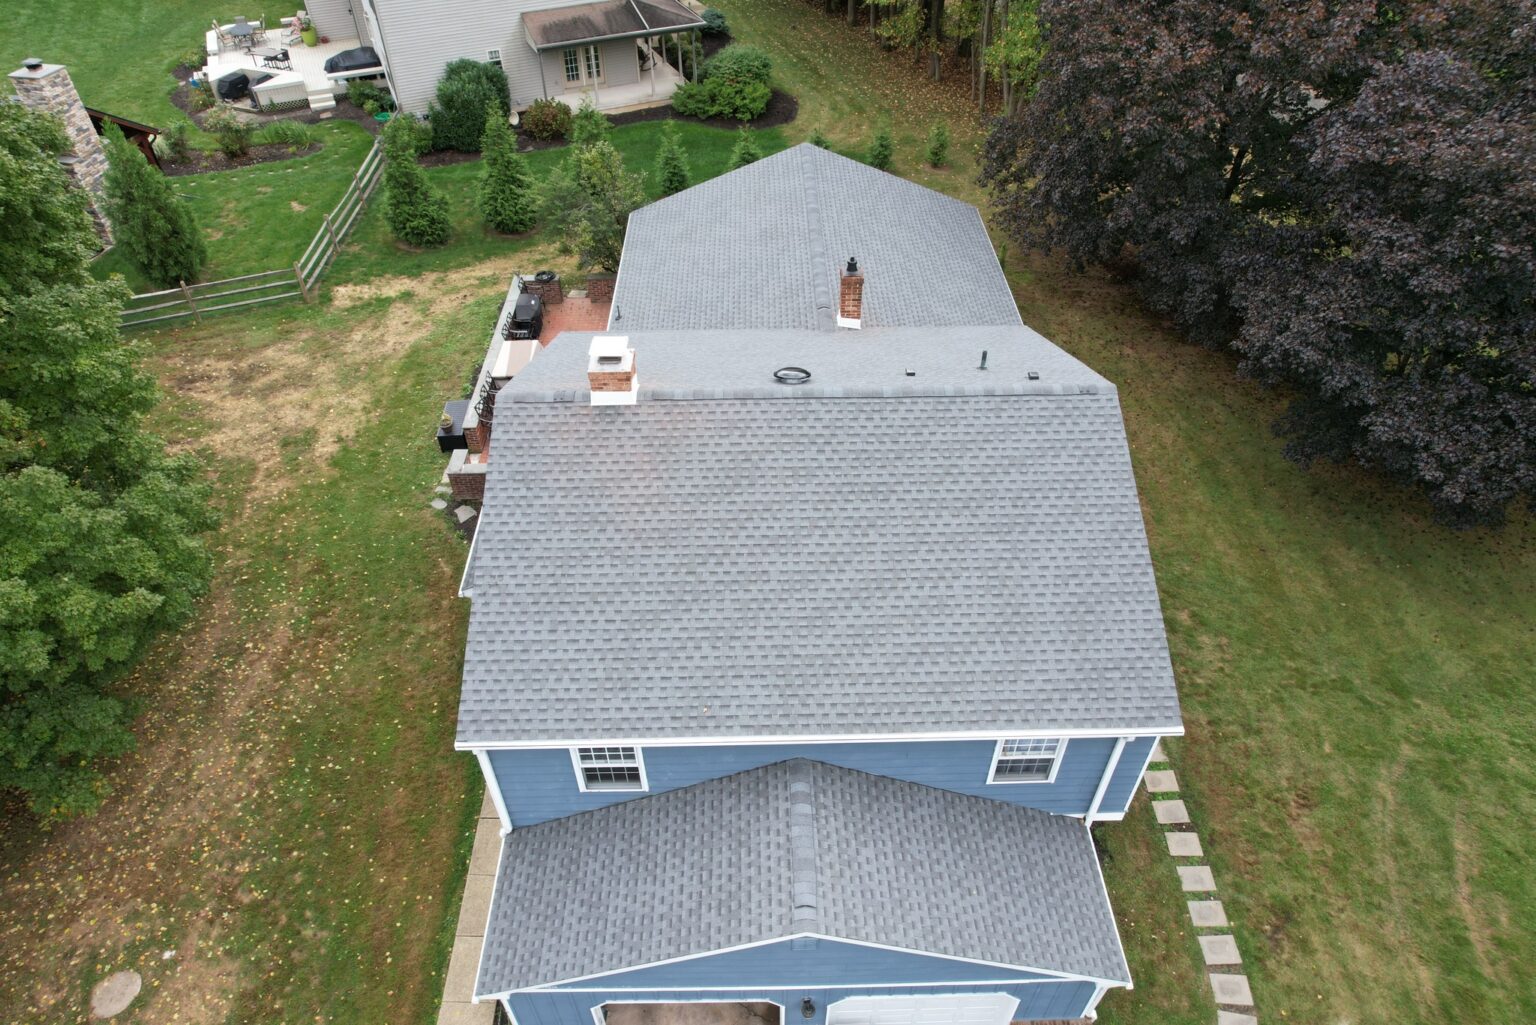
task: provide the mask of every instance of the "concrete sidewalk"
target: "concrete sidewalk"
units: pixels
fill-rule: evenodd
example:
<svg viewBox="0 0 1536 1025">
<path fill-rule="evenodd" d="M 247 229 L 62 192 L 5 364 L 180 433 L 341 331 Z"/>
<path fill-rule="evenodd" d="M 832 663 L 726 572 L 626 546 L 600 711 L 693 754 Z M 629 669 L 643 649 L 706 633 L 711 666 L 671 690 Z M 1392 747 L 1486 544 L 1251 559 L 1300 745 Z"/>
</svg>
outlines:
<svg viewBox="0 0 1536 1025">
<path fill-rule="evenodd" d="M 501 846 L 500 821 L 488 792 L 482 805 L 462 901 L 437 1025 L 491 1025 L 495 1011 L 495 1002 L 487 1001 L 477 1004 L 471 1002 Z"/>
</svg>

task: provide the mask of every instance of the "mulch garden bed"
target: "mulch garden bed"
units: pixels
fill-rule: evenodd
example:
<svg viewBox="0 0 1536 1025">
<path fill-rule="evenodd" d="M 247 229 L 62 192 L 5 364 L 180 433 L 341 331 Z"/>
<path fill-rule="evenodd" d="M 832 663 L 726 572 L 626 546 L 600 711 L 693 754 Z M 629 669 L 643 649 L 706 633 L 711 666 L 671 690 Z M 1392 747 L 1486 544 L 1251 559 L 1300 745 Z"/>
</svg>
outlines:
<svg viewBox="0 0 1536 1025">
<path fill-rule="evenodd" d="M 609 119 L 615 126 L 667 120 L 700 123 L 727 130 L 734 130 L 745 124 L 754 129 L 777 127 L 794 121 L 798 114 L 798 100 L 788 94 L 775 89 L 763 114 L 748 123 L 731 118 L 699 118 L 680 115 L 668 105 L 610 115 Z M 540 140 L 518 133 L 518 147 L 521 153 L 567 146 L 567 139 Z M 428 160 L 423 159 L 423 163 L 431 166 Z"/>
<path fill-rule="evenodd" d="M 251 146 L 245 155 L 235 158 L 231 158 L 218 151 L 191 151 L 184 162 L 174 163 L 167 159 L 162 160 L 161 169 L 168 176 L 181 176 L 234 169 L 269 162 L 296 158 L 317 152 L 324 147 L 319 143 L 313 143 L 303 148 L 281 144 Z"/>
</svg>

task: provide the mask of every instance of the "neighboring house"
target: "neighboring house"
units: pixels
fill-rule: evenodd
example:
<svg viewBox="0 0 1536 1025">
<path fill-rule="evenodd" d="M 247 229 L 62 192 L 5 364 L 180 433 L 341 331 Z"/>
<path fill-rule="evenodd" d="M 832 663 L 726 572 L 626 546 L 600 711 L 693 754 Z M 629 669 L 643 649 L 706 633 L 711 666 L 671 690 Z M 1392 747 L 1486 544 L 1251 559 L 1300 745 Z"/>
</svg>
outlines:
<svg viewBox="0 0 1536 1025">
<path fill-rule="evenodd" d="M 626 1025 L 739 1021 L 744 1008 L 769 1025 L 1003 1025 L 1016 1020 L 1092 1018 L 1105 992 L 1132 983 L 1088 825 L 1123 818 L 1158 738 L 1183 733 L 1160 608 L 1115 386 L 1023 324 L 974 207 L 805 144 L 650 205 L 632 215 L 607 336 L 561 334 L 498 394 L 491 433 L 500 439 L 462 592 L 472 599 L 456 745 L 477 755 L 505 834 L 474 993 L 501 1002 L 517 1025 Z"/>
<path fill-rule="evenodd" d="M 499 64 L 507 73 L 513 106 L 520 109 L 541 97 L 561 98 L 575 108 L 587 96 L 600 108 L 611 109 L 665 102 L 682 79 L 673 66 L 658 58 L 664 44 L 670 53 L 694 45 L 692 34 L 704 24 L 695 12 L 677 0 L 601 0 L 592 3 L 563 0 L 311 0 L 307 12 L 322 36 L 373 47 L 379 54 L 401 110 L 425 114 L 447 63 L 462 58 Z"/>
</svg>

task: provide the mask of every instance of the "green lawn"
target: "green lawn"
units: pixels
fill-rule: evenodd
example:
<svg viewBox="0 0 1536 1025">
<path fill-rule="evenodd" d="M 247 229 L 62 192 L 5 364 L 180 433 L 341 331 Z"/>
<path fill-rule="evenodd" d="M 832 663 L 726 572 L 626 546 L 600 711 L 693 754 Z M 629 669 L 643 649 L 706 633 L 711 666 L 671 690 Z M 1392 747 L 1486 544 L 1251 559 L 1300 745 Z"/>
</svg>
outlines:
<svg viewBox="0 0 1536 1025">
<path fill-rule="evenodd" d="M 552 253 L 552 238 L 486 238 L 471 210 L 476 163 L 431 170 L 455 206 L 455 240 L 439 251 L 408 253 L 390 245 L 376 204 L 334 270 L 327 299 L 145 337 L 168 397 L 160 427 L 210 457 L 225 513 L 216 590 L 198 627 L 163 644 L 132 685 L 148 701 L 141 750 L 114 773 L 120 794 L 99 817 L 43 835 L 13 827 L 0 835 L 0 1019 L 71 1022 L 91 980 L 126 964 L 145 972 L 150 992 L 126 1020 L 430 1022 L 479 788 L 470 761 L 450 751 L 465 609 L 453 595 L 465 548 L 426 506 L 442 463 L 429 438 L 440 400 L 461 391 L 513 267 Z M 1260 1021 L 1345 1022 L 1536 1021 L 1536 864 L 1526 840 L 1536 809 L 1536 524 L 1521 515 L 1501 534 L 1447 532 L 1414 499 L 1349 469 L 1301 470 L 1285 461 L 1268 429 L 1280 400 L 1234 377 L 1231 359 L 1183 344 L 1118 284 L 1014 252 L 1007 268 L 1026 321 L 1119 384 L 1190 736 L 1169 747 L 1254 982 Z M 779 80 L 801 99 L 801 119 L 764 139 L 767 150 L 824 129 L 844 152 L 860 152 L 876 119 L 897 129 L 897 170 L 972 201 L 979 131 L 963 86 L 927 83 L 911 57 L 880 53 L 859 33 L 795 0 L 720 0 L 740 35 L 775 53 Z M 1137 988 L 1107 998 L 1100 1020 L 1117 1025 L 1208 1025 L 1215 1016 L 1172 867 L 1143 800 L 1125 822 L 1098 830 Z M 954 163 L 936 172 L 918 165 L 926 128 L 939 115 L 952 121 Z M 689 126 L 695 173 L 722 166 L 730 135 Z M 648 170 L 654 133 L 644 125 L 616 133 L 634 169 Z"/>
<path fill-rule="evenodd" d="M 381 274 L 407 275 L 464 266 L 495 257 L 536 248 L 548 256 L 547 264 L 570 273 L 575 271 L 573 259 L 559 259 L 553 252 L 558 241 L 549 233 L 538 229 L 523 238 L 509 238 L 488 233 L 476 208 L 476 193 L 483 168 L 480 159 L 428 169 L 428 177 L 448 200 L 454 233 L 446 245 L 421 252 L 396 245 L 384 219 L 383 203 L 374 201 L 326 279 L 332 283 L 364 281 Z M 694 122 L 677 122 L 695 183 L 725 172 L 738 133 Z M 647 194 L 654 198 L 660 194 L 652 173 L 660 141 L 660 122 L 644 122 L 615 128 L 612 138 L 630 170 L 646 175 Z M 564 146 L 526 154 L 531 173 L 540 180 L 567 155 Z M 780 150 L 787 145 L 782 129 L 768 129 L 754 132 L 764 156 Z"/>
<path fill-rule="evenodd" d="M 231 20 L 235 12 L 257 17 L 263 10 L 207 0 L 11 0 L 0 19 L 0 62 L 7 72 L 19 67 L 23 58 L 31 56 L 66 65 L 87 106 L 158 125 L 181 115 L 168 100 L 176 83 L 169 72 L 183 54 L 203 48 L 204 34 L 213 19 Z M 274 18 L 291 10 L 275 7 L 267 8 Z"/>
<path fill-rule="evenodd" d="M 188 202 L 204 234 L 210 258 L 201 277 L 203 281 L 289 267 L 304 253 L 327 215 L 340 199 L 372 145 L 374 137 L 351 121 L 332 121 L 312 126 L 323 149 L 312 154 L 225 171 L 169 178 L 175 193 Z M 111 250 L 92 265 L 96 275 L 122 274 L 135 293 L 155 290 L 121 250 Z"/>
</svg>

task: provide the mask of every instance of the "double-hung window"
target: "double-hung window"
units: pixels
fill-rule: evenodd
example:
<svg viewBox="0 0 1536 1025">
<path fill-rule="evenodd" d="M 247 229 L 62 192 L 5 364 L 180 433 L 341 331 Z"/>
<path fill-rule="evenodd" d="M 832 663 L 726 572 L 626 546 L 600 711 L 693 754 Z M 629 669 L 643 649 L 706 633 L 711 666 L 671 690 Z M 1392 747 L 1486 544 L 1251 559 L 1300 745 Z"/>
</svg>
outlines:
<svg viewBox="0 0 1536 1025">
<path fill-rule="evenodd" d="M 596 746 L 572 748 L 572 756 L 579 787 L 582 792 L 597 791 L 645 791 L 647 786 L 640 748 L 632 746 Z"/>
<path fill-rule="evenodd" d="M 1054 778 L 1065 742 L 1058 738 L 1001 739 L 997 745 L 988 782 L 993 784 L 1013 783 L 1051 782 Z"/>
<path fill-rule="evenodd" d="M 487 54 L 487 63 L 495 66 L 499 68 L 502 67 L 502 51 L 497 47 L 496 49 L 488 49 Z"/>
</svg>

